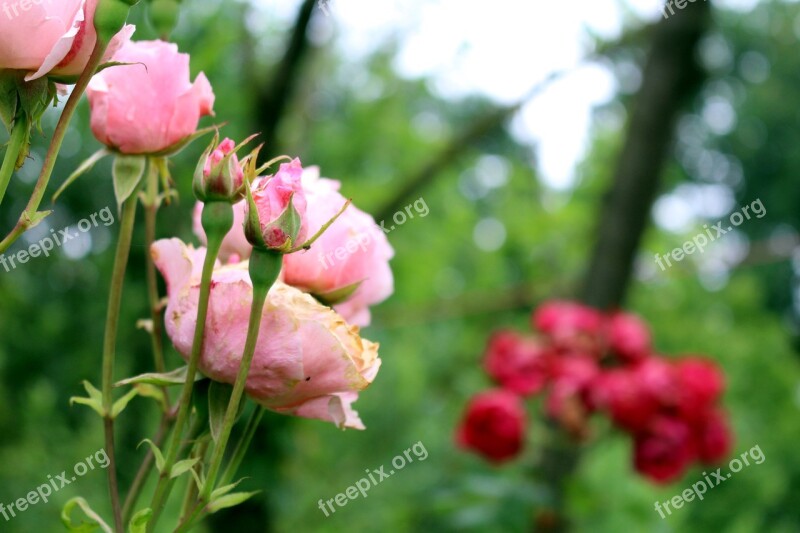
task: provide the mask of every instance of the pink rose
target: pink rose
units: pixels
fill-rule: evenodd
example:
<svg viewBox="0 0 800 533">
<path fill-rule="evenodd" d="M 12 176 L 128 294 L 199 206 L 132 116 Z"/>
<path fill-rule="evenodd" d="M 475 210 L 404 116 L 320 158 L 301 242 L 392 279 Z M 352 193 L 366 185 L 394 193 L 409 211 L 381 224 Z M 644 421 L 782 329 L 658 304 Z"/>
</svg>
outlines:
<svg viewBox="0 0 800 533">
<path fill-rule="evenodd" d="M 49 74 L 61 77 L 74 77 L 80 74 L 85 68 L 96 42 L 96 34 L 93 22 L 97 0 L 32 0 L 27 2 L 4 2 L 0 8 L 0 69 L 14 69 L 28 71 L 26 80 L 30 81 Z M 135 28 L 129 25 L 124 27 L 110 43 L 104 58 L 105 62 L 129 39 Z"/>
<path fill-rule="evenodd" d="M 177 145 L 196 132 L 200 118 L 211 114 L 215 97 L 205 74 L 200 73 L 193 85 L 190 80 L 189 55 L 179 53 L 177 45 L 160 41 L 127 42 L 113 58 L 117 61 L 133 64 L 109 68 L 96 75 L 91 81 L 87 90 L 91 111 L 91 127 L 94 134 L 102 143 L 125 154 L 144 154 L 161 152 Z"/>
<path fill-rule="evenodd" d="M 351 323 L 367 327 L 371 319 L 369 307 L 386 299 L 392 294 L 394 288 L 393 275 L 388 263 L 395 253 L 386 237 L 372 217 L 351 204 L 345 211 L 308 250 L 285 256 L 284 261 L 284 281 L 305 291 L 324 297 L 358 285 L 354 292 L 334 308 Z M 313 166 L 304 172 L 302 179 L 308 205 L 308 235 L 313 235 L 341 209 L 347 200 L 339 192 L 340 182 L 319 177 L 319 169 Z"/>
<path fill-rule="evenodd" d="M 306 219 L 307 203 L 301 180 L 303 169 L 299 159 L 294 159 L 293 162 L 281 164 L 278 172 L 274 175 L 258 179 L 252 186 L 252 196 L 257 212 L 258 224 L 251 226 L 248 222 L 248 204 L 245 205 L 245 234 L 248 241 L 274 249 L 290 248 L 302 244 L 307 236 L 308 223 Z"/>
<path fill-rule="evenodd" d="M 541 390 L 550 376 L 551 359 L 544 348 L 534 339 L 507 330 L 497 332 L 491 338 L 485 354 L 484 365 L 487 373 L 499 384 L 504 388 L 523 396 L 535 394 Z"/>
<path fill-rule="evenodd" d="M 491 390 L 477 395 L 471 399 L 456 434 L 456 441 L 461 447 L 472 450 L 492 462 L 499 463 L 512 459 L 518 455 L 522 449 L 525 437 L 526 425 L 526 415 L 522 401 L 516 394 L 503 390 Z"/>
<path fill-rule="evenodd" d="M 377 354 L 378 345 L 360 338 L 357 328 L 349 326 L 336 313 L 295 288 L 277 282 L 270 290 L 261 324 L 262 329 L 246 385 L 246 391 L 255 401 L 276 412 L 334 422 L 338 427 L 365 428 L 351 405 L 376 376 L 381 362 Z M 217 268 L 213 274 L 204 348 L 199 369 L 211 379 L 231 384 L 235 381 L 245 344 L 252 294 L 252 287 L 245 262 Z M 189 358 L 195 327 L 200 278 L 205 249 L 192 249 L 177 239 L 156 241 L 151 250 L 155 263 L 167 282 L 168 304 L 165 315 L 166 330 L 178 352 Z"/>
</svg>

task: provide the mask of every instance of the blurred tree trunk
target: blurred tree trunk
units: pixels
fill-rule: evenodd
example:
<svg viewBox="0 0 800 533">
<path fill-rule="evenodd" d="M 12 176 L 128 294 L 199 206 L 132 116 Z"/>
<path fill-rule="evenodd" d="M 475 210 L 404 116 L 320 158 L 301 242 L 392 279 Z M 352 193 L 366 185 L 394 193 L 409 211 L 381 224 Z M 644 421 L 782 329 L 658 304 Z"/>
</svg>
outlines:
<svg viewBox="0 0 800 533">
<path fill-rule="evenodd" d="M 684 106 L 696 94 L 704 79 L 704 73 L 697 63 L 698 44 L 710 25 L 710 5 L 706 2 L 696 2 L 662 20 L 652 28 L 652 42 L 645 66 L 641 88 L 634 102 L 626 140 L 618 161 L 612 184 L 604 199 L 600 212 L 598 233 L 580 297 L 583 302 L 599 309 L 607 310 L 622 306 L 630 281 L 636 252 L 648 222 L 648 217 L 658 190 L 672 141 L 675 124 Z M 536 516 L 536 531 L 565 531 L 570 527 L 564 512 L 564 493 L 568 479 L 576 467 L 579 457 L 579 446 L 562 438 L 563 432 L 553 427 L 553 439 L 543 453 L 540 470 L 552 492 L 550 505 Z"/>
<path fill-rule="evenodd" d="M 301 74 L 302 66 L 311 46 L 307 36 L 307 32 L 314 13 L 317 0 L 304 0 L 297 14 L 292 32 L 284 54 L 274 72 L 269 84 L 265 87 L 258 89 L 255 106 L 256 117 L 256 131 L 261 131 L 261 139 L 265 145 L 268 154 L 276 154 L 279 147 L 277 140 L 277 134 L 281 121 L 289 107 L 297 81 Z"/>
</svg>

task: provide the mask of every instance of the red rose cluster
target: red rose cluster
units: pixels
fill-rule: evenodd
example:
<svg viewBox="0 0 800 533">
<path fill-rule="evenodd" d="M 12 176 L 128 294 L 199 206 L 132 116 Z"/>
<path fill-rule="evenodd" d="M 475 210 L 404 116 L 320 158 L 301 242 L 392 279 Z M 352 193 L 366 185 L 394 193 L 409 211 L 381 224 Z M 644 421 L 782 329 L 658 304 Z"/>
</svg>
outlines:
<svg viewBox="0 0 800 533">
<path fill-rule="evenodd" d="M 541 336 L 526 335 L 507 330 L 495 333 L 489 342 L 484 361 L 485 370 L 501 388 L 477 395 L 469 404 L 457 435 L 458 443 L 496 463 L 515 457 L 522 448 L 526 423 L 523 398 L 545 392 L 545 412 L 576 438 L 582 439 L 588 436 L 588 416 L 596 412 L 606 414 L 618 428 L 631 434 L 634 441 L 634 464 L 637 471 L 656 482 L 667 483 L 677 478 L 696 460 L 706 463 L 718 462 L 728 454 L 732 440 L 726 419 L 717 404 L 724 388 L 724 377 L 716 364 L 708 359 L 696 357 L 668 360 L 653 354 L 648 326 L 636 316 L 619 312 L 607 315 L 578 303 L 551 300 L 532 315 L 532 324 Z"/>
</svg>

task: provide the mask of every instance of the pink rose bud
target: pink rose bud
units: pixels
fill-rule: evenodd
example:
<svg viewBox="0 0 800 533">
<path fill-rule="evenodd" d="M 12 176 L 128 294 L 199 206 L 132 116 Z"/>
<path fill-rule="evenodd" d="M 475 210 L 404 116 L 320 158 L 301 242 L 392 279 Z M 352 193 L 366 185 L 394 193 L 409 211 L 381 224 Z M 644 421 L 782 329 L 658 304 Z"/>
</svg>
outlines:
<svg viewBox="0 0 800 533">
<path fill-rule="evenodd" d="M 179 148 L 196 132 L 200 118 L 211 114 L 215 97 L 207 78 L 201 72 L 194 83 L 190 82 L 189 55 L 178 52 L 177 45 L 160 41 L 127 42 L 114 57 L 115 61 L 131 63 L 106 69 L 92 79 L 87 90 L 91 113 L 91 128 L 98 140 L 109 147 L 124 154 L 149 154 L 166 152 Z"/>
<path fill-rule="evenodd" d="M 254 246 L 282 252 L 286 252 L 303 242 L 306 236 L 308 224 L 306 219 L 307 203 L 301 180 L 303 169 L 299 159 L 295 159 L 290 163 L 283 163 L 275 175 L 262 178 L 253 183 L 251 197 L 245 207 L 245 237 Z"/>
<path fill-rule="evenodd" d="M 261 330 L 246 385 L 246 392 L 255 401 L 271 410 L 281 413 L 333 422 L 338 426 L 363 429 L 363 424 L 351 406 L 360 392 L 369 386 L 376 376 L 381 363 L 377 353 L 378 345 L 361 338 L 356 327 L 350 327 L 337 313 L 294 288 L 277 281 L 269 292 L 260 326 Z M 199 365 L 203 374 L 218 382 L 235 383 L 246 341 L 253 291 L 246 263 L 216 267 L 212 279 L 204 347 Z M 167 283 L 168 303 L 165 315 L 166 331 L 177 351 L 188 360 L 191 351 L 196 322 L 201 272 L 206 249 L 192 249 L 177 239 L 156 241 L 151 250 L 154 261 Z"/>
<path fill-rule="evenodd" d="M 220 144 L 216 138 L 201 157 L 195 172 L 193 183 L 194 195 L 203 202 L 216 200 L 232 202 L 242 198 L 244 191 L 244 170 L 235 152 L 236 144 L 230 139 L 226 138 Z"/>
<path fill-rule="evenodd" d="M 385 235 L 370 215 L 350 205 L 314 243 L 311 249 L 284 256 L 284 282 L 313 294 L 324 302 L 329 303 L 352 324 L 363 326 L 369 325 L 371 318 L 369 307 L 383 301 L 393 293 L 394 287 L 393 275 L 388 262 L 395 254 Z M 314 234 L 340 211 L 348 200 L 339 193 L 340 182 L 328 179 L 320 179 L 318 167 L 310 167 L 303 172 L 302 182 L 307 202 L 307 221 L 309 234 Z"/>
<path fill-rule="evenodd" d="M 487 373 L 502 387 L 523 396 L 528 396 L 541 391 L 550 376 L 551 358 L 545 349 L 534 339 L 520 335 L 512 331 L 500 331 L 491 336 L 484 360 L 484 367 Z"/>
<path fill-rule="evenodd" d="M 26 80 L 30 81 L 48 75 L 64 78 L 75 78 L 85 69 L 97 39 L 93 21 L 98 0 L 49 0 L 41 1 L 19 2 L 4 1 L 0 7 L 0 70 L 11 69 L 27 71 Z M 134 30 L 134 26 L 127 25 L 111 40 L 103 61 L 108 61 L 113 55 L 130 37 Z"/>
<path fill-rule="evenodd" d="M 516 394 L 503 390 L 492 390 L 477 395 L 471 399 L 456 434 L 457 444 L 464 448 L 474 451 L 495 464 L 507 461 L 519 455 L 524 443 L 526 427 L 526 415 L 522 401 Z"/>
</svg>

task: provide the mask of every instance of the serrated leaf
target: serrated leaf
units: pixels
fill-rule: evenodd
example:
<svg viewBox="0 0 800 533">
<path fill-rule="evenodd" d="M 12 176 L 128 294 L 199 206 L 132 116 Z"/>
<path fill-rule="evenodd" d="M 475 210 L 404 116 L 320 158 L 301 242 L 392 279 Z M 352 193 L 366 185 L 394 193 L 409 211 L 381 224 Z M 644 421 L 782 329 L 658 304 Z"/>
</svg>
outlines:
<svg viewBox="0 0 800 533">
<path fill-rule="evenodd" d="M 133 385 L 138 392 L 139 396 L 153 399 L 159 403 L 164 411 L 168 410 L 167 400 L 162 389 L 153 385 L 144 383 L 138 383 Z"/>
<path fill-rule="evenodd" d="M 137 447 L 137 448 L 141 446 L 141 444 L 146 443 L 149 445 L 154 455 L 157 469 L 159 473 L 163 472 L 165 461 L 164 457 L 160 449 L 149 439 L 144 439 Z"/>
<path fill-rule="evenodd" d="M 90 533 L 95 531 L 99 528 L 106 533 L 113 533 L 111 529 L 102 519 L 99 515 L 92 510 L 85 498 L 77 497 L 69 500 L 62 509 L 61 516 L 62 522 L 68 531 L 80 533 Z M 82 520 L 80 524 L 76 525 L 72 522 L 71 514 L 76 506 L 81 509 L 88 520 Z"/>
<path fill-rule="evenodd" d="M 151 508 L 147 508 L 137 512 L 131 519 L 128 526 L 128 533 L 146 533 L 147 525 L 152 517 L 153 513 Z"/>
<path fill-rule="evenodd" d="M 119 209 L 137 188 L 141 181 L 145 171 L 147 161 L 145 157 L 141 156 L 130 156 L 118 155 L 114 162 L 112 172 L 115 197 L 116 197 Z"/>
<path fill-rule="evenodd" d="M 89 382 L 85 380 L 82 383 L 89 397 L 70 397 L 70 405 L 77 404 L 85 405 L 90 407 L 98 413 L 101 417 L 105 417 L 106 413 L 103 404 L 102 393 Z"/>
<path fill-rule="evenodd" d="M 141 383 L 159 386 L 181 385 L 185 383 L 187 375 L 188 367 L 184 366 L 167 373 L 148 373 L 125 379 L 116 383 L 116 387 Z M 195 376 L 195 382 L 199 381 L 205 377 L 198 371 Z"/>
<path fill-rule="evenodd" d="M 212 438 L 216 444 L 223 427 L 225 414 L 233 391 L 233 386 L 226 384 L 212 381 L 209 388 L 209 421 Z"/>
<path fill-rule="evenodd" d="M 214 513 L 220 510 L 236 506 L 242 503 L 261 491 L 256 491 L 254 492 L 245 492 L 228 494 L 210 502 L 207 507 L 209 513 Z"/>
<path fill-rule="evenodd" d="M 173 466 L 170 472 L 170 478 L 176 478 L 180 476 L 188 471 L 190 471 L 193 467 L 201 459 L 198 457 L 194 457 L 196 458 L 187 459 L 176 462 Z"/>
<path fill-rule="evenodd" d="M 239 485 L 239 484 L 247 478 L 243 478 L 237 482 L 220 487 L 214 490 L 211 495 L 211 499 L 212 501 L 216 499 L 220 498 L 228 493 Z"/>
<path fill-rule="evenodd" d="M 11 130 L 14 121 L 17 114 L 18 102 L 17 83 L 14 77 L 9 75 L 0 75 L 0 119 L 4 124 L 7 130 Z"/>
<path fill-rule="evenodd" d="M 119 399 L 113 403 L 112 408 L 111 417 L 116 418 L 127 406 L 130 401 L 139 394 L 138 390 L 134 388 Z"/>
<path fill-rule="evenodd" d="M 80 177 L 91 170 L 95 164 L 111 153 L 105 148 L 103 148 L 96 152 L 87 159 L 82 162 L 78 167 L 65 181 L 52 196 L 52 202 L 55 202 L 62 193 L 75 181 Z"/>
</svg>

